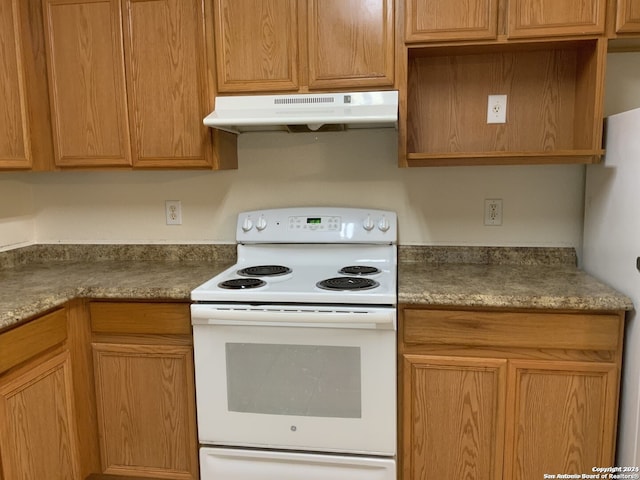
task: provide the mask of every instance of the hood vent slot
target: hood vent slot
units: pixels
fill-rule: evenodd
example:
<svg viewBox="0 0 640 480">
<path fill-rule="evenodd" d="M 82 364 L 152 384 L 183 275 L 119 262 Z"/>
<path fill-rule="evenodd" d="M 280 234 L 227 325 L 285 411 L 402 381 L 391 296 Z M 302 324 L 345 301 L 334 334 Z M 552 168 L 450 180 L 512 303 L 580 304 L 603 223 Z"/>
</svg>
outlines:
<svg viewBox="0 0 640 480">
<path fill-rule="evenodd" d="M 335 103 L 335 99 L 332 97 L 323 97 L 319 96 L 313 97 L 297 97 L 293 97 L 277 98 L 274 99 L 274 105 L 280 105 L 303 104 L 316 104 L 323 103 L 321 104 L 330 103 Z"/>
</svg>

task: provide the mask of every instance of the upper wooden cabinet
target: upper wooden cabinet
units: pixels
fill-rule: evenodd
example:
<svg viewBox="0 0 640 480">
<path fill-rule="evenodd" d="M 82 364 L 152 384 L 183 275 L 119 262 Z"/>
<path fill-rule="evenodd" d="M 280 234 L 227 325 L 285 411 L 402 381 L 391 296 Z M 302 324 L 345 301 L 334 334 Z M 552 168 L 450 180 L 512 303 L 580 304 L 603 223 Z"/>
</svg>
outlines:
<svg viewBox="0 0 640 480">
<path fill-rule="evenodd" d="M 388 87 L 393 85 L 394 55 L 393 0 L 308 0 L 309 10 L 307 17 L 308 61 L 308 85 L 310 89 L 356 88 L 363 87 Z"/>
<path fill-rule="evenodd" d="M 493 39 L 497 38 L 498 16 L 498 0 L 406 0 L 405 7 L 405 41 L 410 42 L 420 42 L 458 40 L 482 40 Z"/>
<path fill-rule="evenodd" d="M 561 35 L 599 35 L 605 32 L 605 24 L 607 0 L 509 0 L 508 13 L 508 36 L 512 38 L 533 37 L 549 37 Z"/>
<path fill-rule="evenodd" d="M 388 87 L 393 86 L 394 52 L 393 0 L 228 0 L 215 0 L 214 6 L 217 78 L 218 92 L 264 92 L 322 90 L 353 88 Z"/>
<path fill-rule="evenodd" d="M 607 0 L 408 0 L 399 6 L 399 16 L 404 22 L 404 40 L 398 43 L 399 135 L 399 166 L 418 166 L 578 163 L 597 163 L 602 155 L 602 117 L 607 46 L 606 29 Z M 490 95 L 506 95 L 506 120 L 500 124 L 488 121 Z"/>
<path fill-rule="evenodd" d="M 547 163 L 596 163 L 604 152 L 601 147 L 604 70 L 608 39 L 603 38 L 575 41 L 486 45 L 473 46 L 414 48 L 408 50 L 406 99 L 401 96 L 399 122 L 399 166 L 465 165 Z M 487 115 L 490 94 L 507 95 L 505 123 L 487 123 Z"/>
<path fill-rule="evenodd" d="M 214 156 L 211 131 L 202 125 L 202 120 L 213 105 L 212 89 L 207 83 L 207 45 L 203 15 L 211 13 L 203 0 L 44 0 L 45 20 L 56 164 L 62 167 L 110 166 L 123 167 L 222 167 L 224 162 Z"/>
<path fill-rule="evenodd" d="M 56 160 L 57 166 L 89 166 L 93 165 L 110 166 L 131 164 L 127 112 L 119 0 L 45 0 L 45 14 L 49 63 L 51 102 Z"/>
<path fill-rule="evenodd" d="M 134 166 L 162 166 L 168 163 L 175 167 L 204 166 L 211 164 L 212 149 L 208 143 L 211 131 L 202 125 L 202 120 L 209 112 L 210 102 L 207 85 L 205 62 L 205 50 L 201 0 L 127 0 L 124 4 L 126 8 L 124 15 L 125 53 L 133 159 Z"/>
<path fill-rule="evenodd" d="M 605 33 L 606 0 L 407 0 L 405 8 L 405 41 L 409 43 L 425 42 L 495 40 L 501 36 L 508 38 L 547 37 L 575 35 L 597 35 Z"/>
<path fill-rule="evenodd" d="M 51 134 L 46 79 L 46 60 L 41 48 L 43 40 L 41 6 L 38 2 L 26 2 L 18 0 L 0 0 L 0 71 L 0 148 L 0 169 L 46 169 L 49 164 L 52 153 Z"/>
<path fill-rule="evenodd" d="M 295 90 L 298 86 L 298 0 L 216 0 L 214 6 L 217 79 L 219 92 L 237 92 L 259 90 Z"/>
<path fill-rule="evenodd" d="M 27 108 L 27 99 L 24 91 L 23 58 L 19 32 L 19 26 L 16 21 L 17 17 L 15 10 L 17 6 L 14 0 L 0 0 L 0 63 L 3 67 L 0 71 L 0 83 L 3 87 L 2 92 L 2 101 L 0 101 L 0 129 L 3 133 L 0 137 L 0 166 L 7 168 L 30 168 L 32 163 L 30 147 L 30 131 L 26 112 Z"/>
<path fill-rule="evenodd" d="M 615 28 L 615 32 L 619 34 L 640 34 L 640 0 L 617 0 L 617 6 Z"/>
</svg>

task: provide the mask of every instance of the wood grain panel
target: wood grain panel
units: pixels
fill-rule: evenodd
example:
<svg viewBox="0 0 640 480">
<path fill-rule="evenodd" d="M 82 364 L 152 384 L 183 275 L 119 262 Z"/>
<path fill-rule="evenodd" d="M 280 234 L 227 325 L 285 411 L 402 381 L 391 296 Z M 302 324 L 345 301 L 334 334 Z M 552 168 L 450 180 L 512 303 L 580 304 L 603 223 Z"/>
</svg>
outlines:
<svg viewBox="0 0 640 480">
<path fill-rule="evenodd" d="M 14 0 L 14 4 L 18 4 L 19 8 L 21 31 L 21 41 L 23 56 L 23 64 L 27 94 L 28 122 L 30 129 L 30 144 L 32 156 L 32 171 L 46 171 L 54 168 L 54 154 L 49 95 L 49 87 L 47 75 L 47 64 L 43 15 L 43 1 L 26 1 Z"/>
<path fill-rule="evenodd" d="M 297 0 L 215 0 L 214 6 L 217 79 L 217 88 L 219 92 L 277 91 L 298 89 L 298 4 Z"/>
<path fill-rule="evenodd" d="M 510 0 L 509 5 L 509 29 L 508 36 L 513 38 L 530 37 L 546 37 L 558 35 L 584 35 L 603 34 L 605 30 L 606 4 L 608 0 Z"/>
<path fill-rule="evenodd" d="M 394 45 L 393 0 L 309 0 L 308 27 L 309 77 L 308 82 L 310 88 L 338 88 L 393 85 L 394 63 Z"/>
<path fill-rule="evenodd" d="M 463 345 L 482 347 L 504 347 L 546 349 L 603 350 L 615 350 L 619 347 L 621 318 L 616 315 L 563 314 L 557 313 L 514 313 L 408 309 L 403 310 L 403 341 L 408 344 Z"/>
<path fill-rule="evenodd" d="M 79 469 L 76 432 L 69 355 L 65 352 L 39 365 L 32 365 L 18 376 L 8 381 L 0 381 L 0 423 L 3 427 L 0 431 L 0 451 L 2 451 L 2 466 L 4 479 L 82 480 Z"/>
<path fill-rule="evenodd" d="M 94 472 L 101 472 L 101 463 L 98 433 L 97 413 L 92 349 L 91 348 L 91 328 L 89 320 L 88 301 L 83 299 L 71 300 L 67 308 L 68 316 L 68 339 L 66 343 L 69 353 L 72 366 L 74 402 L 76 414 L 76 424 L 78 432 L 78 437 L 82 440 L 79 444 L 81 479 Z"/>
<path fill-rule="evenodd" d="M 614 465 L 615 417 L 618 387 L 617 382 L 618 372 L 615 364 L 590 364 L 567 362 L 511 361 L 509 368 L 509 390 L 507 404 L 511 406 L 507 414 L 507 422 L 505 462 L 505 480 L 513 480 L 543 478 L 544 473 L 559 472 L 570 474 L 590 473 L 594 465 Z"/>
<path fill-rule="evenodd" d="M 209 104 L 206 81 L 204 32 L 202 15 L 203 9 L 202 0 L 127 0 L 124 21 L 130 124 L 132 128 L 133 160 L 134 167 L 200 167 L 211 166 L 211 150 L 209 142 L 209 129 L 202 124 L 202 119 L 208 114 Z"/>
<path fill-rule="evenodd" d="M 498 10 L 498 0 L 407 0 L 405 4 L 405 41 L 409 43 L 415 42 L 492 39 L 497 38 Z"/>
<path fill-rule="evenodd" d="M 126 334 L 191 335 L 190 310 L 188 303 L 146 303 L 124 302 L 92 302 L 90 306 L 91 326 L 93 333 L 110 334 L 108 333 Z"/>
<path fill-rule="evenodd" d="M 443 478 L 443 472 L 447 478 L 467 478 L 497 480 L 502 479 L 502 442 L 504 431 L 504 409 L 506 360 L 405 355 L 403 363 L 404 399 L 402 414 L 404 418 L 402 468 L 404 480 L 434 480 Z"/>
<path fill-rule="evenodd" d="M 56 154 L 56 164 L 60 166 L 106 166 L 131 165 L 125 90 L 124 57 L 122 49 L 121 12 L 119 0 L 44 0 L 51 102 L 54 130 L 54 143 Z"/>
<path fill-rule="evenodd" d="M 616 33 L 640 33 L 640 0 L 617 0 L 616 25 Z"/>
<path fill-rule="evenodd" d="M 409 141 L 412 151 L 432 152 L 541 151 L 568 150 L 574 148 L 573 118 L 575 95 L 576 58 L 574 50 L 554 50 L 515 53 L 511 52 L 432 57 L 415 59 L 409 80 L 409 115 L 412 120 L 409 132 Z M 507 122 L 503 124 L 488 124 L 486 120 L 487 99 L 489 94 L 507 94 Z"/>
<path fill-rule="evenodd" d="M 192 349 L 188 347 L 103 344 L 93 344 L 95 373 L 103 468 L 104 473 L 126 475 L 160 476 L 168 478 L 196 480 L 198 476 L 197 451 L 197 436 L 195 422 L 195 399 L 194 394 Z"/>
<path fill-rule="evenodd" d="M 65 341 L 67 337 L 67 323 L 66 310 L 60 309 L 5 332 L 0 335 L 0 373 L 4 372 L 37 355 Z"/>
<path fill-rule="evenodd" d="M 30 130 L 28 122 L 28 107 L 24 73 L 23 56 L 18 11 L 18 0 L 0 0 L 0 133 L 0 168 L 30 168 L 32 164 L 32 156 L 30 146 Z"/>
<path fill-rule="evenodd" d="M 407 153 L 447 158 L 454 162 L 457 153 L 461 158 L 520 157 L 524 163 L 528 155 L 555 157 L 571 158 L 577 154 L 589 158 L 601 151 L 600 139 L 601 129 L 591 123 L 601 110 L 602 100 L 602 67 L 604 60 L 600 42 L 591 41 L 532 46 L 506 46 L 486 47 L 474 53 L 464 48 L 416 49 L 409 59 L 407 114 Z M 506 124 L 486 124 L 487 99 L 490 94 L 507 94 Z M 585 119 L 581 115 L 589 112 L 593 115 Z"/>
</svg>

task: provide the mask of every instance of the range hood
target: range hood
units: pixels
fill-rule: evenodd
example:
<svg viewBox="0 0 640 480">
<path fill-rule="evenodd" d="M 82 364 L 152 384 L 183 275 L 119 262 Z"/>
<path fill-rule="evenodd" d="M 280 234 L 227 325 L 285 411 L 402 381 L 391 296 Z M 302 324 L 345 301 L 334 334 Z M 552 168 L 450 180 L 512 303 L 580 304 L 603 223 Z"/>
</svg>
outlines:
<svg viewBox="0 0 640 480">
<path fill-rule="evenodd" d="M 204 119 L 203 123 L 207 126 L 235 133 L 250 131 L 279 130 L 296 131 L 340 130 L 346 128 L 366 128 L 393 127 L 397 126 L 398 108 L 398 91 L 375 91 L 367 92 L 274 95 L 220 96 L 215 99 L 215 110 Z"/>
</svg>

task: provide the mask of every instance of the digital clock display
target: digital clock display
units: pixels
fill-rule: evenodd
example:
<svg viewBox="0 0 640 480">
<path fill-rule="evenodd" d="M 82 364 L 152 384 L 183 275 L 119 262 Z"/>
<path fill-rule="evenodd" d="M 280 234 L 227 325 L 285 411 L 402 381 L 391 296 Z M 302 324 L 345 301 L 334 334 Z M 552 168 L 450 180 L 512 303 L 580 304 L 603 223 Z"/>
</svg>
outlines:
<svg viewBox="0 0 640 480">
<path fill-rule="evenodd" d="M 313 217 L 315 218 L 307 218 L 307 224 L 321 224 L 321 218 L 317 217 Z"/>
</svg>

